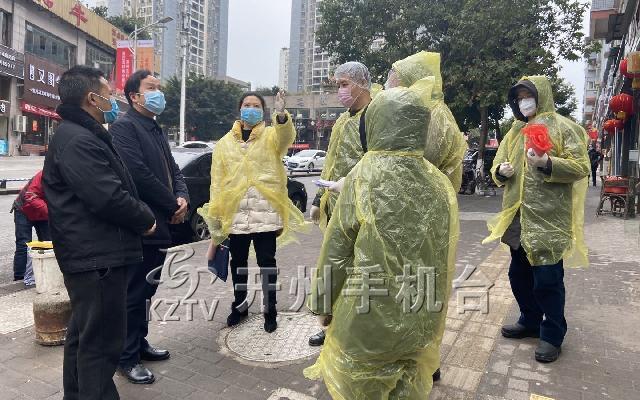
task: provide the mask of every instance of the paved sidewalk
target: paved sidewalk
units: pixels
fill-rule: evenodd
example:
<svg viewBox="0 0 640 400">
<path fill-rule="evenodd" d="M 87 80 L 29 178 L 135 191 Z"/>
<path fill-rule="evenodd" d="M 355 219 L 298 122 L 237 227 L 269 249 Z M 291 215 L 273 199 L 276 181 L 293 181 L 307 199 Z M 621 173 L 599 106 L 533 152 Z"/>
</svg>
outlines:
<svg viewBox="0 0 640 400">
<path fill-rule="evenodd" d="M 589 198 L 586 233 L 593 265 L 586 270 L 566 270 L 568 334 L 560 361 L 542 366 L 533 359 L 536 340 L 506 340 L 499 335 L 500 324 L 518 317 L 507 278 L 508 252 L 501 246 L 481 246 L 479 242 L 487 230 L 483 220 L 497 210 L 500 198 L 487 199 L 471 197 L 461 199 L 462 237 L 458 253 L 457 274 L 461 276 L 468 264 L 474 271 L 453 294 L 448 311 L 447 325 L 442 348 L 442 381 L 435 386 L 430 399 L 455 399 L 508 400 L 531 399 L 582 400 L 605 399 L 629 400 L 640 398 L 640 340 L 637 335 L 640 325 L 640 239 L 638 222 L 606 217 L 594 218 L 592 211 L 598 192 L 592 191 Z M 251 310 L 255 317 L 237 329 L 226 329 L 225 320 L 230 306 L 231 286 L 217 281 L 210 285 L 208 275 L 197 271 L 197 266 L 204 265 L 202 244 L 195 246 L 196 253 L 192 260 L 174 265 L 173 280 L 166 279 L 155 296 L 160 302 L 153 308 L 150 339 L 153 344 L 170 349 L 173 355 L 169 361 L 148 364 L 158 377 L 156 384 L 145 386 L 131 385 L 117 375 L 116 380 L 123 400 L 270 399 L 330 399 L 322 382 L 305 380 L 301 370 L 314 362 L 316 349 L 306 347 L 306 336 L 317 329 L 302 313 L 290 313 L 289 308 L 299 300 L 295 290 L 305 280 L 298 266 L 314 266 L 322 236 L 315 232 L 301 238 L 301 244 L 283 249 L 278 255 L 282 288 L 279 294 L 279 328 L 273 336 L 261 330 L 262 320 L 257 303 Z M 61 377 L 62 349 L 41 347 L 33 343 L 33 328 L 24 324 L 22 329 L 0 335 L 0 399 L 61 399 Z M 189 298 L 193 303 L 178 302 L 189 292 L 189 282 L 173 289 L 188 273 L 193 283 L 198 275 L 201 283 Z M 488 312 L 464 311 L 459 297 L 466 297 L 467 308 L 479 307 L 488 281 Z M 0 291 L 0 305 L 18 296 L 29 297 L 25 292 L 6 294 Z M 217 299 L 218 303 L 212 321 L 206 319 Z M 0 311 L 0 321 L 4 323 L 7 311 Z M 180 319 L 163 322 L 158 319 Z"/>
</svg>

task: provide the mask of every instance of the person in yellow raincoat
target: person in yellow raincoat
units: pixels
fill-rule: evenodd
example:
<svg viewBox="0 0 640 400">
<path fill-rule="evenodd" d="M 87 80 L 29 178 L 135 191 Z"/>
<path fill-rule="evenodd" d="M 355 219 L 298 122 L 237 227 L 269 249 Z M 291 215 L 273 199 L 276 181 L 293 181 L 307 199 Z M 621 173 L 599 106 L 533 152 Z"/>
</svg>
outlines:
<svg viewBox="0 0 640 400">
<path fill-rule="evenodd" d="M 322 378 L 333 398 L 343 400 L 426 399 L 432 387 L 432 375 L 438 365 L 439 343 L 446 314 L 443 306 L 448 300 L 455 263 L 455 253 L 458 236 L 458 222 L 456 194 L 445 175 L 423 157 L 429 112 L 417 90 L 397 88 L 381 92 L 369 105 L 366 115 L 368 152 L 347 176 L 327 228 L 310 295 L 307 305 L 312 312 L 321 316 L 332 315 L 324 346 L 316 363 L 304 371 L 306 377 L 312 379 Z"/>
<path fill-rule="evenodd" d="M 534 357 L 540 362 L 553 362 L 558 358 L 567 329 L 564 313 L 565 291 L 563 279 L 565 266 L 587 266 L 586 248 L 583 238 L 583 215 L 590 165 L 587 153 L 587 135 L 582 127 L 555 112 L 552 90 L 549 80 L 543 76 L 523 77 L 509 92 L 508 99 L 516 120 L 499 147 L 492 168 L 493 180 L 504 189 L 502 213 L 489 222 L 490 235 L 484 242 L 500 239 L 510 247 L 512 259 L 509 271 L 509 277 L 513 293 L 519 305 L 521 316 L 515 324 L 502 326 L 502 336 L 509 338 L 541 337 Z M 545 153 L 539 154 L 532 149 L 527 150 L 523 129 L 532 124 L 543 124 L 553 147 Z"/>
<path fill-rule="evenodd" d="M 313 202 L 310 212 L 311 218 L 324 229 L 329 220 L 338 197 L 338 193 L 341 181 L 361 159 L 365 152 L 360 131 L 364 132 L 364 123 L 361 118 L 371 100 L 371 80 L 369 70 L 364 64 L 357 62 L 347 62 L 337 67 L 334 74 L 338 90 L 339 101 L 348 109 L 340 115 L 332 129 L 327 155 L 321 178 L 328 181 L 337 182 L 334 186 L 327 190 L 320 188 Z M 309 344 L 313 346 L 319 346 L 324 343 L 325 331 L 321 331 L 309 337 Z"/>
<path fill-rule="evenodd" d="M 404 59 L 394 62 L 389 73 L 385 88 L 391 88 L 399 86 L 409 87 L 420 79 L 431 76 L 435 77 L 435 83 L 428 103 L 431 113 L 431 119 L 426 137 L 426 143 L 424 157 L 443 172 L 450 180 L 456 192 L 460 190 L 462 179 L 462 161 L 468 146 L 450 110 L 444 102 L 443 84 L 440 70 L 441 58 L 439 53 L 422 51 Z"/>
<path fill-rule="evenodd" d="M 248 92 L 241 97 L 238 108 L 242 119 L 235 122 L 231 130 L 217 143 L 212 155 L 210 201 L 197 211 L 207 222 L 212 238 L 207 255 L 209 260 L 213 259 L 218 245 L 228 237 L 230 241 L 231 270 L 234 287 L 234 299 L 231 312 L 227 319 L 227 324 L 232 327 L 248 316 L 247 291 L 247 273 L 249 246 L 253 243 L 262 278 L 263 303 L 265 307 L 264 331 L 271 332 L 277 329 L 276 292 L 277 271 L 276 262 L 276 242 L 285 243 L 293 239 L 292 233 L 304 227 L 304 217 L 288 197 L 286 185 L 287 179 L 281 160 L 295 138 L 296 133 L 290 116 L 285 110 L 284 92 L 277 93 L 275 103 L 274 126 L 267 127 L 263 120 L 265 101 L 258 93 Z"/>
</svg>

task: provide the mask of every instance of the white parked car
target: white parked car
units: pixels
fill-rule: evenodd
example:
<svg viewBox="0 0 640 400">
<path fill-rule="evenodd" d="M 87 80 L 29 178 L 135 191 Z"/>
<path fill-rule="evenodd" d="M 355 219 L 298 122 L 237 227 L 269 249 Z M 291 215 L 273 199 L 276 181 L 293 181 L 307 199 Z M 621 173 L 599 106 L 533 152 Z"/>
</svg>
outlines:
<svg viewBox="0 0 640 400">
<path fill-rule="evenodd" d="M 177 147 L 179 148 L 200 149 L 207 149 L 205 148 L 213 149 L 215 145 L 216 144 L 212 142 L 196 141 L 186 141 L 180 146 Z"/>
<path fill-rule="evenodd" d="M 303 150 L 288 158 L 287 163 L 287 169 L 291 172 L 306 172 L 310 173 L 314 171 L 321 171 L 324 167 L 326 152 L 321 150 Z"/>
</svg>

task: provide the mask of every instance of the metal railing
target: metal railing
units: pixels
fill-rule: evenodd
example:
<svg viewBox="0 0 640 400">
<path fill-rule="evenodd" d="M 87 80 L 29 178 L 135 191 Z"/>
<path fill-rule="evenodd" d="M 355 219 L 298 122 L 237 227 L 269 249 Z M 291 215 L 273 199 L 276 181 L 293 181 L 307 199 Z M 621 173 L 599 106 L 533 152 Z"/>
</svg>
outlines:
<svg viewBox="0 0 640 400">
<path fill-rule="evenodd" d="M 0 178 L 0 189 L 7 189 L 7 182 L 28 182 L 30 178 Z"/>
</svg>

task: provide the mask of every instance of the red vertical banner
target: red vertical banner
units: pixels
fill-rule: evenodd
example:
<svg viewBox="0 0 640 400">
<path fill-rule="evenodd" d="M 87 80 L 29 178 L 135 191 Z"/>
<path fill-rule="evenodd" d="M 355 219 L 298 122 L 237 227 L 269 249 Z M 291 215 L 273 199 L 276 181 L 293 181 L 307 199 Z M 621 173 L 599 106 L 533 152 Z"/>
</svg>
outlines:
<svg viewBox="0 0 640 400">
<path fill-rule="evenodd" d="M 116 91 L 120 93 L 124 93 L 124 87 L 127 80 L 133 72 L 133 55 L 129 46 L 129 41 L 117 41 L 116 66 Z"/>
</svg>

